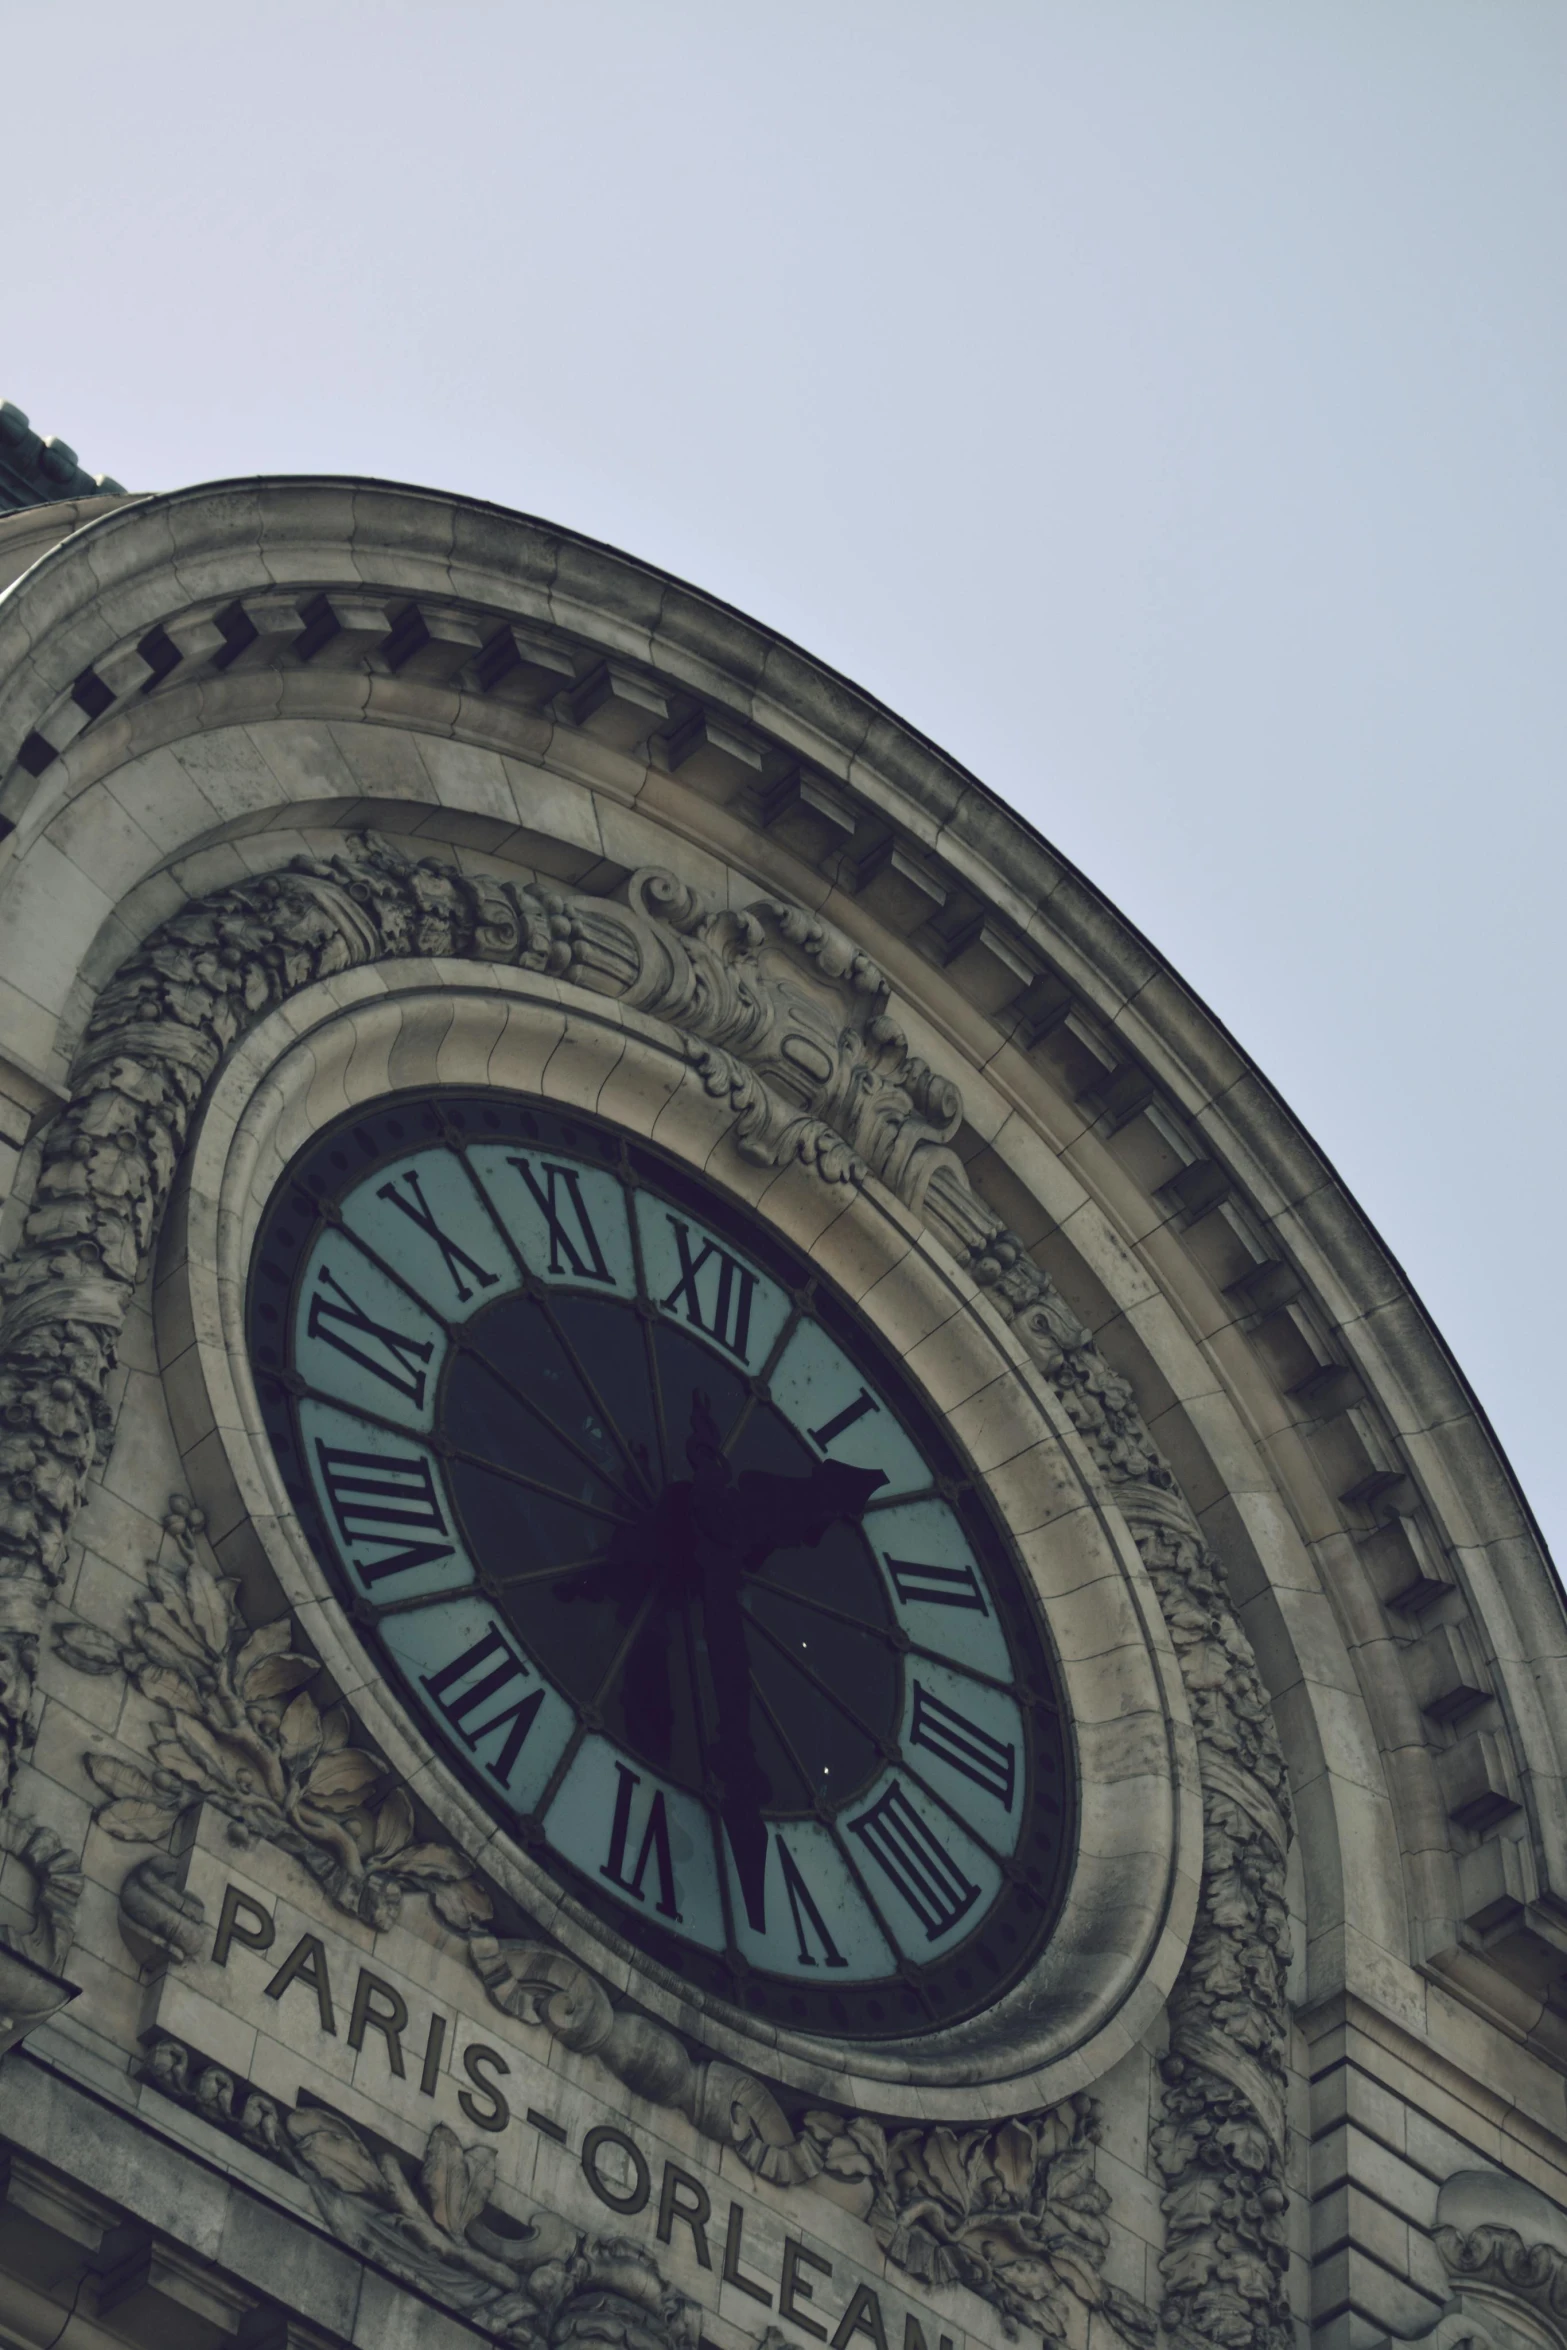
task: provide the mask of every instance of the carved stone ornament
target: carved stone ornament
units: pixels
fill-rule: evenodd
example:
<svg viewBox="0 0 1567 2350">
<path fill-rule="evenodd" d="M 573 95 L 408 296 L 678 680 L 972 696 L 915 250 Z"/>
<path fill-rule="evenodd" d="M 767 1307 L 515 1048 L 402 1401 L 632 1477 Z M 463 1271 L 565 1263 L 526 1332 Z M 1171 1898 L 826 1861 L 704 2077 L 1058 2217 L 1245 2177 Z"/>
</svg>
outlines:
<svg viewBox="0 0 1567 2350">
<path fill-rule="evenodd" d="M 961 2283 L 997 2307 L 1008 2339 L 1026 2324 L 1056 2342 L 1068 2338 L 1068 2295 L 1109 2318 L 1128 2343 L 1151 2343 L 1159 2329 L 1152 2313 L 1102 2279 L 1110 2235 L 1104 2219 L 1110 2198 L 1095 2174 L 1094 2153 L 1102 2128 L 1098 2101 L 1081 2094 L 1048 2111 L 988 2129 L 910 2128 L 889 2132 L 864 2117 L 815 2112 L 806 2116 L 803 2135 L 818 2151 L 825 2177 L 867 2222 L 891 2261 L 928 2284 Z"/>
<path fill-rule="evenodd" d="M 1455 2297 L 1428 2332 L 1418 2338 L 1435 2350 L 1461 2350 L 1466 2341 L 1479 2350 L 1521 2350 L 1521 2345 L 1546 2340 L 1567 2347 L 1567 2224 L 1556 2204 L 1522 2180 L 1499 2172 L 1470 2171 L 1453 2174 L 1441 2187 L 1432 2239 L 1450 2276 Z"/>
<path fill-rule="evenodd" d="M 519 2219 L 493 2206 L 496 2156 L 488 2146 L 464 2146 L 445 2123 L 433 2127 L 417 2167 L 322 2106 L 284 2107 L 172 2038 L 158 2042 L 141 2069 L 145 2080 L 303 2180 L 326 2226 L 341 2242 L 517 2350 L 560 2350 L 582 2338 L 628 2350 L 697 2350 L 696 2305 L 666 2283 L 650 2254 L 634 2241 L 592 2236 L 540 2207 Z"/>
<path fill-rule="evenodd" d="M 1434 2239 L 1457 2288 L 1477 2288 L 1499 2297 L 1503 2318 L 1510 2301 L 1546 2324 L 1554 2338 L 1567 2344 L 1567 2252 L 1553 2244 L 1528 2242 L 1517 2230 L 1500 2224 L 1486 2224 L 1467 2234 L 1451 2227 L 1438 2228 Z"/>
<path fill-rule="evenodd" d="M 174 1496 L 164 1523 L 176 1551 L 173 1564 L 148 1563 L 146 1596 L 137 1597 L 125 1639 L 71 1620 L 55 1627 L 55 1645 L 66 1661 L 88 1674 L 122 1673 L 162 1716 L 149 1771 L 106 1753 L 89 1754 L 86 1770 L 107 1799 L 93 1815 L 97 1824 L 122 1841 L 166 1843 L 184 1816 L 206 1802 L 226 1814 L 233 1843 L 269 1842 L 297 1858 L 338 1907 L 379 1930 L 395 1921 L 405 1890 L 425 1891 L 441 1920 L 460 1933 L 489 1918 L 491 1904 L 465 1861 L 451 1846 L 417 1839 L 413 1806 L 377 1756 L 350 1743 L 350 1716 L 341 1704 L 322 1709 L 306 1686 L 322 1670 L 316 1657 L 291 1651 L 287 1616 L 252 1630 L 237 1611 L 233 1587 L 199 1556 L 202 1515 L 184 1496 Z M 148 1862 L 121 1893 L 121 1911 L 172 1956 L 187 1955 L 174 1893 L 175 1871 Z"/>
<path fill-rule="evenodd" d="M 33 1878 L 33 1921 L 25 1928 L 0 1927 L 0 2056 L 76 1996 L 76 1989 L 61 1974 L 71 1948 L 83 1885 L 82 1870 L 53 1831 L 15 1812 L 0 1813 L 0 1851 L 16 1857 Z"/>
<path fill-rule="evenodd" d="M 6 1283 L 0 1362 L 0 1752 L 6 1781 L 29 1734 L 40 1626 L 63 1567 L 67 1530 L 113 1432 L 106 1391 L 129 1301 L 147 1269 L 193 1117 L 225 1053 L 254 1022 L 313 981 L 390 957 L 456 956 L 553 974 L 661 1020 L 678 1033 L 706 1089 L 734 1104 L 738 1147 L 758 1164 L 803 1160 L 833 1184 L 873 1175 L 911 1209 L 986 1287 L 1057 1392 L 1127 1517 L 1165 1609 L 1196 1721 L 1204 1785 L 1205 1855 L 1196 1938 L 1172 2003 L 1158 2159 L 1165 2181 L 1164 2323 L 1180 2337 L 1255 2350 L 1284 2350 L 1284 1872 L 1289 1819 L 1282 1757 L 1258 1673 L 1214 1560 L 1122 1381 L 1037 1267 L 973 1190 L 950 1143 L 962 1116 L 958 1090 L 916 1057 L 887 1013 L 888 983 L 866 958 L 817 919 L 771 900 L 741 912 L 710 907 L 669 874 L 637 874 L 623 903 L 475 876 L 367 841 L 194 901 L 145 940 L 101 993 L 73 1068 L 69 1101 L 46 1132 L 34 1203 Z M 267 1774 L 263 1817 L 298 1827 L 302 1791 Z M 344 1838 L 344 1884 L 357 1881 Z"/>
<path fill-rule="evenodd" d="M 682 2113 L 703 2135 L 734 2150 L 751 2171 L 777 2185 L 794 2186 L 814 2178 L 824 2165 L 813 2137 L 794 2130 L 769 2088 L 751 2074 L 721 2060 L 694 2061 L 676 2035 L 634 2009 L 617 2006 L 602 1983 L 588 1969 L 552 1945 L 510 1942 L 475 1935 L 468 1944 L 469 1959 L 495 2007 L 523 2023 L 542 2026 L 567 2049 L 594 2057 L 617 2081 L 640 2097 Z"/>
</svg>

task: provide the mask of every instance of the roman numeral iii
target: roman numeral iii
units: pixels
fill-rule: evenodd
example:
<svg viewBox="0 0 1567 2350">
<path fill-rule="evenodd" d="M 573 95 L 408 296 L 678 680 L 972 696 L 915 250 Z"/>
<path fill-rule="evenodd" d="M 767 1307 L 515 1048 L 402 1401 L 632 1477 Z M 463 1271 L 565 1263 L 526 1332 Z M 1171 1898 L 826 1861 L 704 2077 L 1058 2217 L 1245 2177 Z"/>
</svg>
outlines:
<svg viewBox="0 0 1567 2350">
<path fill-rule="evenodd" d="M 1013 1745 L 1000 1740 L 915 1681 L 909 1747 L 923 1747 L 999 1801 L 1009 1812 L 1013 1801 L 1017 1756 Z"/>
<path fill-rule="evenodd" d="M 930 1565 L 888 1557 L 885 1563 L 900 1602 L 907 1604 L 914 1602 L 973 1610 L 983 1614 L 990 1613 L 972 1562 L 960 1566 Z"/>
</svg>

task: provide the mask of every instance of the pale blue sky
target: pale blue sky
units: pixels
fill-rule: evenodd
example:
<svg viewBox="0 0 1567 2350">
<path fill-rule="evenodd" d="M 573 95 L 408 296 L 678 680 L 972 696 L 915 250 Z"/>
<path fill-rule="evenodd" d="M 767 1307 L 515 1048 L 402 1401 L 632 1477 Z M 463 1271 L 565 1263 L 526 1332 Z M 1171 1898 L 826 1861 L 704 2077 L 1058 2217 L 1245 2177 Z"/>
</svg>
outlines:
<svg viewBox="0 0 1567 2350">
<path fill-rule="evenodd" d="M 3 0 L 6 337 L 0 389 L 99 468 L 141 488 L 254 471 L 351 470 L 465 490 L 552 517 L 665 565 L 774 623 L 887 700 L 1005 794 L 1144 928 L 1249 1048 L 1338 1165 L 1419 1287 L 1493 1418 L 1559 1556 L 1567 1552 L 1567 1471 L 1559 1430 L 1567 1278 L 1562 1255 L 1563 449 L 1567 200 L 1567 11 L 1558 0 L 791 0 L 789 5 L 606 0 L 116 8 Z"/>
</svg>

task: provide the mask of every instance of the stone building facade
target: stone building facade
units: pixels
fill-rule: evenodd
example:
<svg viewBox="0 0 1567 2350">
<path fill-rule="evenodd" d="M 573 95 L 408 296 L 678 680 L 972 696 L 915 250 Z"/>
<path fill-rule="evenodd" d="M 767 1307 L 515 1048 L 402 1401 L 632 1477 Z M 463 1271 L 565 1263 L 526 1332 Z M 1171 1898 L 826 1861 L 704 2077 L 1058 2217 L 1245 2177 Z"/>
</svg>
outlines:
<svg viewBox="0 0 1567 2350">
<path fill-rule="evenodd" d="M 136 499 L 99 487 L 0 520 L 0 1394 L 0 2340 L 19 2345 L 312 2345 L 959 2350 L 1030 2337 L 1083 2350 L 1567 2344 L 1567 1677 L 1558 1586 L 1484 1417 L 1385 1247 L 1258 1071 L 1116 909 L 978 782 L 844 678 L 700 591 L 567 531 L 474 502 L 354 480 L 261 479 Z M 699 1380 L 658 1437 L 674 1465 L 621 1548 L 564 1564 L 523 1441 L 547 1426 L 538 1366 L 596 1280 L 618 1321 L 601 1386 L 679 1315 L 798 1470 L 745 1469 Z M 483 1415 L 410 1418 L 438 1349 L 450 1399 L 492 1291 L 538 1340 L 499 1368 L 518 1448 L 500 1566 L 457 1504 Z M 861 1795 L 766 1807 L 762 1649 L 817 1655 L 797 1745 L 893 1691 Z M 487 1117 L 528 1192 L 481 1230 L 440 1203 Z M 477 1637 L 432 1664 L 455 1542 L 404 1539 L 440 1492 L 469 1530 Z M 542 1556 L 582 1603 L 551 1682 L 516 1586 Z M 821 1642 L 769 1634 L 758 1594 L 786 1555 Z M 673 1627 L 636 1705 L 604 1697 L 652 1610 Z M 266 1281 L 291 1248 L 313 1300 L 269 1353 Z M 320 1384 L 346 1360 L 374 1387 L 348 1444 Z M 570 1680 L 600 1626 L 628 1627 L 590 1701 Z M 564 1727 L 553 1774 L 513 1801 L 554 1706 Z M 622 1279 L 602 1224 L 612 1192 L 641 1253 Z M 602 1746 L 606 1773 L 563 1826 L 571 1770 Z M 648 1215 L 681 1246 L 670 1281 L 647 1272 Z M 634 1442 L 613 1474 L 660 1486 Z"/>
</svg>

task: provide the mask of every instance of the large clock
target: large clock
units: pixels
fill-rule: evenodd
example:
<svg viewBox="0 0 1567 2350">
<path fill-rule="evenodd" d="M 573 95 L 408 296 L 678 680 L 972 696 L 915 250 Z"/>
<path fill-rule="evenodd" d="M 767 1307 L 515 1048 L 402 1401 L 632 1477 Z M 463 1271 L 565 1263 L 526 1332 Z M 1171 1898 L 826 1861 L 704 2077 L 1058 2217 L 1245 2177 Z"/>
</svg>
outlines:
<svg viewBox="0 0 1567 2350">
<path fill-rule="evenodd" d="M 871 1326 L 758 1217 L 639 1138 L 516 1096 L 446 1091 L 390 1099 L 318 1136 L 278 1188 L 256 1245 L 247 1306 L 251 1353 L 268 1432 L 294 1512 L 377 1661 L 447 1760 L 570 1895 L 666 1970 L 779 2025 L 871 2038 L 947 2026 L 996 1999 L 1036 1956 L 1061 1896 L 1073 1814 L 1069 1743 L 1044 1624 L 984 1487 Z"/>
</svg>

